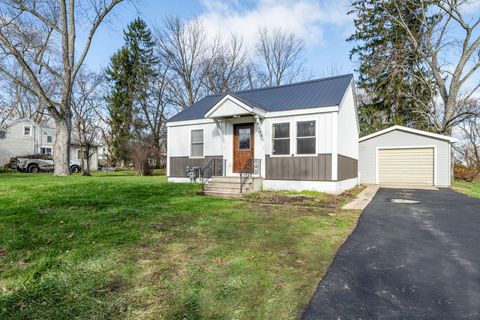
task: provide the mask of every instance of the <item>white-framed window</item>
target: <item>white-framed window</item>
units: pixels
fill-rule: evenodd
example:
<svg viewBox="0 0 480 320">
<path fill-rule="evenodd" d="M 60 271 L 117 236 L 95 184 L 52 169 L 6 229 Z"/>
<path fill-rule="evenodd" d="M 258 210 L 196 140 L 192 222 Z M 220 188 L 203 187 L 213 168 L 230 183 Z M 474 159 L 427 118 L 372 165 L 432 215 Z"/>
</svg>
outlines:
<svg viewBox="0 0 480 320">
<path fill-rule="evenodd" d="M 284 123 L 276 123 L 272 124 L 272 155 L 290 155 L 290 123 L 286 122 Z"/>
<path fill-rule="evenodd" d="M 88 154 L 86 150 L 77 149 L 77 159 L 80 160 L 82 159 L 82 150 L 83 152 L 84 159 L 87 159 L 88 158 Z"/>
<path fill-rule="evenodd" d="M 47 154 L 51 155 L 52 153 L 52 148 L 48 147 L 41 147 L 40 149 L 40 153 L 43 154 Z"/>
<path fill-rule="evenodd" d="M 27 125 L 23 126 L 23 132 L 24 136 L 30 136 L 31 134 L 31 126 Z"/>
<path fill-rule="evenodd" d="M 195 130 L 191 130 L 191 141 L 190 156 L 193 157 L 203 157 L 204 155 L 204 130 L 202 129 L 197 129 Z"/>
<path fill-rule="evenodd" d="M 296 123 L 297 128 L 296 147 L 296 154 L 316 154 L 316 136 L 315 121 L 313 120 L 311 121 L 300 121 Z"/>
<path fill-rule="evenodd" d="M 47 136 L 47 143 L 52 143 L 53 139 L 52 136 L 48 135 Z"/>
<path fill-rule="evenodd" d="M 0 130 L 0 140 L 6 139 L 6 130 L 2 130 L 4 129 Z"/>
</svg>

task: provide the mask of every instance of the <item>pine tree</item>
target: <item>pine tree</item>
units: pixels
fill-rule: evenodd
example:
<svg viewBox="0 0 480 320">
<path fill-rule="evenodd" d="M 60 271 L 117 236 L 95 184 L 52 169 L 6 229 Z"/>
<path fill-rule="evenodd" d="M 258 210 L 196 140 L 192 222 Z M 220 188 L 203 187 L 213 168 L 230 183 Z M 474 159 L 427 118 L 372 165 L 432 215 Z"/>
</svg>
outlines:
<svg viewBox="0 0 480 320">
<path fill-rule="evenodd" d="M 143 20 L 138 18 L 130 23 L 124 34 L 125 45 L 116 53 L 112 56 L 110 64 L 106 72 L 106 76 L 109 81 L 111 89 L 107 97 L 110 120 L 111 135 L 109 143 L 109 148 L 113 159 L 123 164 L 129 159 L 130 144 L 132 139 L 141 140 L 140 135 L 143 128 L 142 120 L 139 116 L 139 104 L 144 103 L 147 98 L 148 85 L 150 81 L 155 75 L 155 65 L 157 61 L 154 51 L 154 43 L 151 32 Z"/>
<path fill-rule="evenodd" d="M 414 51 L 403 30 L 390 20 L 390 16 L 396 12 L 392 1 L 362 0 L 355 0 L 351 3 L 354 9 L 349 13 L 356 15 L 354 22 L 357 31 L 347 40 L 356 42 L 350 53 L 351 57 L 355 57 L 359 62 L 358 71 L 359 75 L 358 86 L 366 95 L 366 99 L 359 105 L 359 111 L 361 122 L 361 131 L 364 135 L 392 125 L 398 124 L 425 130 L 429 130 L 429 123 L 425 111 L 431 98 L 430 87 L 424 83 L 425 74 L 417 60 Z M 419 14 L 418 7 L 407 1 L 401 3 L 401 9 L 404 19 L 409 22 L 420 38 L 423 29 L 418 18 Z"/>
</svg>

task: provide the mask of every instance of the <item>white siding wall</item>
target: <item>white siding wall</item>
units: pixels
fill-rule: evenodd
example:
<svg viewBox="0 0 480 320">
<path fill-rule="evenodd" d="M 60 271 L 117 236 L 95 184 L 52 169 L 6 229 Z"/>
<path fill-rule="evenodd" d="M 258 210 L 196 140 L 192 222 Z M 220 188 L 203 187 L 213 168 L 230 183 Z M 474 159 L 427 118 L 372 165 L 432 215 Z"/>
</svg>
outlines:
<svg viewBox="0 0 480 320">
<path fill-rule="evenodd" d="M 193 124 L 167 127 L 167 134 L 168 138 L 167 145 L 167 175 L 170 176 L 169 169 L 170 157 L 181 157 L 190 156 L 190 148 L 191 130 L 202 129 L 204 130 L 204 156 L 209 156 L 224 155 L 224 140 L 222 137 L 221 129 L 224 129 L 223 125 L 218 126 L 215 122 L 212 121 L 207 123 Z"/>
<path fill-rule="evenodd" d="M 336 149 L 336 138 L 337 112 L 325 112 L 306 115 L 271 117 L 260 120 L 260 127 L 253 117 L 243 117 L 236 119 L 231 119 L 217 124 L 213 122 L 195 124 L 177 125 L 173 123 L 169 125 L 168 129 L 167 163 L 170 163 L 170 157 L 190 156 L 190 135 L 191 130 L 200 129 L 204 129 L 204 156 L 215 156 L 222 155 L 227 161 L 227 175 L 233 175 L 232 171 L 233 159 L 233 127 L 235 123 L 255 123 L 255 140 L 254 157 L 262 160 L 262 177 L 265 173 L 265 154 L 271 155 L 272 141 L 271 142 L 272 126 L 273 123 L 277 123 L 290 122 L 290 142 L 291 154 L 296 154 L 296 121 L 316 120 L 316 154 L 333 154 Z M 332 172 L 333 179 L 336 179 L 336 165 Z M 336 163 L 336 155 L 331 158 Z M 167 175 L 170 175 L 169 170 L 167 167 Z M 203 122 L 207 122 L 204 120 L 198 120 Z"/>
<path fill-rule="evenodd" d="M 377 147 L 417 147 L 436 146 L 435 170 L 437 186 L 449 186 L 451 169 L 450 164 L 450 142 L 399 130 L 395 130 L 376 137 L 360 142 L 359 147 L 359 165 L 360 179 L 361 183 L 372 184 L 376 184 L 376 153 Z"/>
<path fill-rule="evenodd" d="M 305 115 L 291 116 L 268 118 L 264 120 L 265 134 L 265 146 L 266 154 L 272 155 L 272 125 L 275 123 L 282 123 L 286 122 L 290 123 L 290 146 L 291 154 L 296 154 L 296 122 L 314 120 L 316 121 L 316 154 L 330 154 L 334 152 L 336 141 L 335 133 L 336 131 L 336 112 L 328 112 L 326 113 L 321 113 Z"/>
<path fill-rule="evenodd" d="M 338 114 L 338 153 L 345 156 L 355 159 L 358 159 L 359 149 L 358 145 L 359 131 L 357 117 L 357 111 L 355 105 L 353 88 L 351 84 L 340 106 Z"/>
</svg>

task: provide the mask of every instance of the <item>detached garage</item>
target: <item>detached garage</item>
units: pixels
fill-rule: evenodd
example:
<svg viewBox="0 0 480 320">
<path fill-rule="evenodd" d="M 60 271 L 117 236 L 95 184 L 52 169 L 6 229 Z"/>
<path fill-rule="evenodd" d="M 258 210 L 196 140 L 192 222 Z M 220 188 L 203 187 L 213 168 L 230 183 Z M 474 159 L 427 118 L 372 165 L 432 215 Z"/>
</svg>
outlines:
<svg viewBox="0 0 480 320">
<path fill-rule="evenodd" d="M 359 145 L 359 164 L 360 182 L 364 184 L 426 186 L 449 187 L 451 179 L 451 145 L 456 139 L 446 136 L 400 126 L 394 126 L 361 138 Z"/>
</svg>

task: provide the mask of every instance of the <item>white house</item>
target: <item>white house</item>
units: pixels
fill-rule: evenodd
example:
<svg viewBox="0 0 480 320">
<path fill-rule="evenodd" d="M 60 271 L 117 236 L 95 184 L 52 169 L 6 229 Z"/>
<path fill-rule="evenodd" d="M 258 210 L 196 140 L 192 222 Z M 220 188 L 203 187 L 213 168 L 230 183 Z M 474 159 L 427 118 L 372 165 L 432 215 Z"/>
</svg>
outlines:
<svg viewBox="0 0 480 320">
<path fill-rule="evenodd" d="M 275 87 L 249 90 L 205 97 L 193 105 L 170 119 L 167 124 L 168 143 L 167 148 L 167 174 L 169 182 L 182 182 L 189 181 L 186 171 L 187 167 L 199 167 L 208 180 L 207 190 L 216 193 L 227 192 L 237 190 L 242 181 L 239 176 L 251 178 L 247 190 L 265 189 L 314 190 L 332 193 L 339 193 L 358 184 L 358 145 L 359 129 L 354 94 L 354 83 L 352 74 L 338 76 Z"/>
<path fill-rule="evenodd" d="M 55 129 L 50 127 L 38 125 L 30 119 L 23 118 L 7 122 L 4 126 L 0 128 L 0 166 L 6 164 L 11 157 L 22 156 L 36 154 L 53 154 L 53 147 L 55 140 Z M 72 143 L 70 156 L 71 160 L 81 161 L 82 151 L 80 146 L 76 143 Z M 97 170 L 98 164 L 96 151 L 91 158 L 91 170 Z"/>
</svg>

